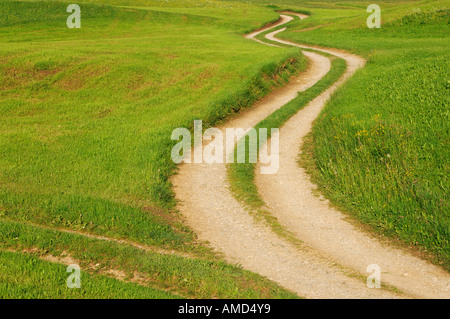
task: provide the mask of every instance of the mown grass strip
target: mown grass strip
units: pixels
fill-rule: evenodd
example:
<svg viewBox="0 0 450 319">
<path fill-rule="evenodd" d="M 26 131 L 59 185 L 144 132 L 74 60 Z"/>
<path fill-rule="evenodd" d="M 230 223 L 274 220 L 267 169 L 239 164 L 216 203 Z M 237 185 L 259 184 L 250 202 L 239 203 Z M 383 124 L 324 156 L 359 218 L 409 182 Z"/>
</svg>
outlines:
<svg viewBox="0 0 450 319">
<path fill-rule="evenodd" d="M 232 163 L 227 166 L 228 177 L 230 182 L 231 189 L 238 200 L 242 202 L 258 220 L 263 220 L 270 226 L 275 233 L 297 244 L 300 242 L 276 220 L 265 207 L 265 204 L 260 195 L 255 184 L 255 172 L 256 164 L 247 162 L 243 163 Z M 312 100 L 334 83 L 342 76 L 346 68 L 346 62 L 342 59 L 335 58 L 331 62 L 331 70 L 320 80 L 313 86 L 305 91 L 300 93 L 296 98 L 273 113 L 268 117 L 256 125 L 255 128 L 258 134 L 260 129 L 267 129 L 267 138 L 270 139 L 271 128 L 279 128 L 295 114 Z M 245 147 L 240 147 L 246 151 L 246 160 L 253 154 L 249 154 L 248 140 L 244 138 L 237 143 L 245 143 Z M 239 147 L 235 147 L 235 155 L 236 159 Z"/>
</svg>

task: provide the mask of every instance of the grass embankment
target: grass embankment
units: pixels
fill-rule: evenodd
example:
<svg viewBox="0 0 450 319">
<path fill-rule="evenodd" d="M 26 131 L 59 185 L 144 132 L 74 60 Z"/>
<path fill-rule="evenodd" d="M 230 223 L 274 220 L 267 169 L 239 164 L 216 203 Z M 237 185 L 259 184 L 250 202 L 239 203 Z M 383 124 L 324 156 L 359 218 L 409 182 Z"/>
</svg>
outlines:
<svg viewBox="0 0 450 319">
<path fill-rule="evenodd" d="M 172 130 L 179 127 L 191 128 L 194 119 L 202 119 L 205 128 L 248 106 L 295 73 L 303 58 L 298 50 L 284 50 L 261 46 L 241 37 L 241 33 L 278 18 L 274 11 L 245 4 L 231 4 L 221 7 L 219 2 L 197 1 L 201 14 L 184 13 L 186 1 L 170 2 L 172 12 L 104 6 L 80 2 L 82 13 L 81 29 L 66 28 L 67 3 L 31 1 L 5 1 L 0 8 L 1 21 L 0 38 L 0 86 L 0 146 L 2 150 L 0 161 L 0 226 L 5 227 L 12 221 L 106 236 L 179 251 L 188 251 L 201 258 L 215 260 L 211 253 L 196 243 L 194 234 L 182 224 L 175 210 L 175 203 L 169 179 L 177 168 L 170 158 L 171 148 L 177 142 L 170 140 Z M 218 270 L 208 278 L 212 287 L 218 277 L 247 283 L 235 288 L 244 292 L 223 292 L 219 295 L 276 297 L 264 279 L 233 267 L 216 266 Z M 182 258 L 172 261 L 178 267 L 177 276 L 189 281 L 191 275 Z M 159 6 L 158 1 L 115 1 L 117 5 Z M 56 235 L 34 254 L 44 254 L 45 250 L 62 244 Z M 144 259 L 141 264 L 156 266 L 146 274 L 158 276 L 160 265 L 153 259 Z M 95 254 L 103 250 L 85 241 L 85 252 Z M 5 243 L 20 237 L 20 233 L 6 232 Z M 199 284 L 189 296 L 204 296 Z M 250 294 L 244 287 L 255 284 L 257 288 Z M 76 247 L 69 245 L 66 250 L 71 251 Z M 200 268 L 199 273 L 209 271 Z"/>
<path fill-rule="evenodd" d="M 375 230 L 418 250 L 448 270 L 450 266 L 449 204 L 448 200 L 449 180 L 449 93 L 450 64 L 448 48 L 450 44 L 448 1 L 420 1 L 400 4 L 381 3 L 383 23 L 381 29 L 368 29 L 364 23 L 368 15 L 361 10 L 367 3 L 336 11 L 330 25 L 329 18 L 333 13 L 328 9 L 313 10 L 314 15 L 307 21 L 308 25 L 293 25 L 279 37 L 296 42 L 314 44 L 351 50 L 367 58 L 367 65 L 343 86 L 328 104 L 314 126 L 309 143 L 305 144 L 303 163 L 309 170 L 325 195 L 335 204 Z M 315 26 L 319 28 L 301 33 L 295 30 Z"/>
</svg>

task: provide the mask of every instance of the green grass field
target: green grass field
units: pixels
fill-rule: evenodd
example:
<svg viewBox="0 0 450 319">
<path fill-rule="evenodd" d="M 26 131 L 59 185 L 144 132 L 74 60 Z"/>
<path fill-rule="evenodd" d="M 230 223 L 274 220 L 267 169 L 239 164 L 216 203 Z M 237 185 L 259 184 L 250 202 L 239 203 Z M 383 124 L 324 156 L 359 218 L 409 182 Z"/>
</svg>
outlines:
<svg viewBox="0 0 450 319">
<path fill-rule="evenodd" d="M 370 30 L 365 25 L 367 1 L 314 1 L 276 0 L 228 1 L 148 0 L 78 1 L 82 9 L 82 28 L 69 30 L 66 25 L 68 1 L 5 1 L 0 4 L 0 244 L 0 298 L 296 298 L 293 294 L 262 277 L 228 264 L 197 241 L 194 233 L 184 225 L 176 210 L 170 177 L 177 172 L 171 157 L 171 132 L 178 127 L 192 128 L 194 119 L 202 119 L 204 127 L 212 126 L 252 104 L 305 66 L 304 58 L 298 49 L 269 47 L 244 39 L 241 35 L 278 19 L 277 10 L 291 9 L 312 14 L 303 22 L 293 21 L 280 37 L 299 42 L 347 49 L 365 57 L 368 64 L 337 92 L 318 120 L 305 148 L 302 161 L 324 193 L 338 206 L 378 231 L 419 249 L 449 270 L 449 209 L 448 205 L 449 145 L 449 1 L 381 1 L 383 28 Z M 252 184 L 253 165 L 234 167 L 235 191 L 258 209 L 258 195 Z M 63 256 L 68 254 L 83 268 L 83 289 L 67 290 L 65 265 L 47 262 L 46 256 Z M 315 86 L 261 125 L 265 127 L 279 126 L 319 91 Z M 152 252 L 128 244 L 88 237 L 82 234 L 122 239 L 152 247 Z M 342 71 L 336 61 L 332 73 L 321 83 L 326 86 Z M 317 27 L 307 33 L 296 30 Z M 122 278 L 113 277 L 114 272 L 126 275 Z M 157 250 L 176 252 L 165 255 Z"/>
<path fill-rule="evenodd" d="M 175 1 L 168 7 L 159 7 L 160 1 L 118 1 L 113 4 L 124 7 L 106 6 L 112 2 L 81 1 L 82 25 L 81 29 L 67 29 L 67 3 L 44 1 L 5 1 L 0 8 L 0 37 L 0 146 L 2 153 L 0 160 L 0 225 L 14 221 L 24 225 L 37 225 L 129 240 L 160 248 L 192 253 L 196 258 L 217 259 L 205 248 L 197 244 L 194 234 L 180 222 L 169 180 L 176 168 L 169 155 L 175 142 L 170 140 L 172 130 L 179 127 L 191 127 L 195 119 L 202 118 L 205 126 L 213 125 L 230 114 L 249 106 L 280 82 L 274 79 L 280 75 L 285 80 L 300 66 L 303 58 L 298 50 L 285 50 L 261 46 L 243 38 L 241 34 L 277 19 L 277 14 L 271 10 L 244 4 L 227 4 L 205 1 Z M 186 291 L 182 284 L 171 283 L 176 294 L 189 297 L 276 297 L 278 293 L 268 281 L 233 267 L 212 265 L 217 272 L 195 290 Z M 160 274 L 158 257 L 133 262 L 143 264 L 138 268 L 152 267 L 154 285 L 171 281 Z M 185 264 L 192 262 L 177 257 L 168 262 L 178 269 L 173 277 L 195 281 Z M 45 254 L 46 249 L 61 244 L 57 237 L 41 247 L 34 254 Z M 16 238 L 14 233 L 7 233 L 2 242 L 2 249 L 10 249 L 9 240 Z M 224 285 L 234 288 L 221 290 L 217 277 L 233 281 Z M 70 244 L 64 249 L 72 254 L 77 248 L 76 244 Z M 207 274 L 208 270 L 199 266 L 198 274 Z M 105 250 L 91 246 L 91 253 Z M 205 291 L 202 285 L 211 285 L 210 292 Z M 295 296 L 285 291 L 281 296 Z M 115 297 L 128 297 L 125 292 Z"/>
</svg>

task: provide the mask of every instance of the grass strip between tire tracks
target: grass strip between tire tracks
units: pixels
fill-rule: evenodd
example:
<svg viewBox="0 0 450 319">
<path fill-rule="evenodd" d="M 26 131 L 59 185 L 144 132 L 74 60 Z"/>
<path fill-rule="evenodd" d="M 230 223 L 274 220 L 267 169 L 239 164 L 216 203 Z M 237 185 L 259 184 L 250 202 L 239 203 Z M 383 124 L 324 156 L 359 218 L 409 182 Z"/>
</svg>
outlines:
<svg viewBox="0 0 450 319">
<path fill-rule="evenodd" d="M 260 195 L 255 184 L 255 174 L 256 164 L 247 162 L 243 163 L 232 163 L 227 166 L 228 176 L 232 192 L 238 200 L 244 204 L 251 213 L 258 220 L 262 220 L 268 224 L 275 233 L 296 244 L 300 243 L 293 235 L 289 233 L 265 207 L 265 204 Z M 331 62 L 331 70 L 320 80 L 315 85 L 301 93 L 293 100 L 288 103 L 257 124 L 255 128 L 258 135 L 259 129 L 267 128 L 267 138 L 270 139 L 271 128 L 279 128 L 301 109 L 334 83 L 342 76 L 346 68 L 346 64 L 345 60 L 338 58 L 334 58 Z M 245 148 L 236 147 L 234 156 L 237 158 L 238 149 L 245 149 L 246 153 L 246 160 L 253 154 L 249 154 L 248 140 L 244 137 L 237 143 L 246 143 Z M 258 145 L 257 152 L 259 152 L 260 145 Z"/>
</svg>

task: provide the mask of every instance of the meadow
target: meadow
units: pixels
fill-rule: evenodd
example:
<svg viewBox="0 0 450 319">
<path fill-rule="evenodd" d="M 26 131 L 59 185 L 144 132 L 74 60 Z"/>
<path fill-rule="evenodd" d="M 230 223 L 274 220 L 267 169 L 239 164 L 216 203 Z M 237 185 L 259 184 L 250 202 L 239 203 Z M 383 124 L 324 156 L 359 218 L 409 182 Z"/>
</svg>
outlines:
<svg viewBox="0 0 450 319">
<path fill-rule="evenodd" d="M 0 4 L 0 221 L 0 297 L 7 298 L 190 298 L 293 298 L 298 297 L 265 278 L 224 262 L 221 257 L 199 242 L 178 214 L 170 178 L 177 170 L 171 159 L 171 132 L 178 127 L 192 128 L 194 120 L 202 118 L 204 129 L 213 126 L 246 108 L 305 67 L 305 60 L 299 49 L 269 47 L 244 39 L 241 35 L 279 18 L 275 11 L 288 9 L 311 14 L 305 21 L 294 20 L 279 37 L 292 41 L 346 49 L 365 57 L 368 65 L 337 91 L 317 121 L 304 147 L 300 164 L 306 167 L 321 190 L 335 205 L 375 231 L 412 248 L 449 270 L 449 209 L 448 204 L 449 112 L 449 1 L 382 1 L 382 29 L 369 29 L 365 26 L 367 1 L 333 1 L 255 0 L 243 2 L 229 1 L 147 0 L 77 1 L 82 9 L 82 28 L 68 30 L 66 23 L 68 1 L 5 1 Z M 228 167 L 235 193 L 260 217 L 266 219 L 278 234 L 287 234 L 265 211 L 253 183 L 254 165 L 246 164 Z M 343 61 L 336 59 L 332 70 L 322 81 L 261 123 L 257 127 L 278 127 L 343 73 Z M 48 262 L 48 256 L 68 256 L 82 265 L 85 287 L 77 291 L 67 290 L 65 264 Z"/>
<path fill-rule="evenodd" d="M 155 247 L 191 253 L 201 265 L 204 257 L 215 262 L 218 258 L 196 240 L 195 235 L 184 225 L 175 209 L 175 202 L 169 178 L 176 172 L 176 166 L 171 160 L 170 153 L 175 141 L 170 140 L 171 132 L 178 127 L 192 128 L 193 120 L 201 118 L 206 128 L 247 107 L 287 79 L 300 68 L 303 57 L 299 51 L 265 47 L 242 38 L 242 34 L 278 18 L 277 14 L 271 10 L 244 4 L 227 4 L 205 1 L 192 2 L 186 1 L 171 2 L 171 6 L 162 8 L 159 1 L 131 1 L 104 2 L 80 1 L 82 12 L 82 28 L 67 29 L 67 2 L 39 1 L 5 1 L 0 7 L 0 39 L 0 146 L 2 153 L 0 160 L 0 223 L 18 222 L 24 227 L 67 230 L 128 240 Z M 220 277 L 235 281 L 239 289 L 218 293 L 221 297 L 238 296 L 277 296 L 271 282 L 243 271 L 238 267 L 223 267 L 213 264 L 203 266 L 201 273 L 208 274 L 208 268 L 218 269 L 218 273 L 208 279 L 211 286 L 218 285 L 216 278 Z M 183 257 L 171 261 L 182 279 L 193 280 Z M 214 296 L 214 292 L 206 295 L 199 284 L 196 291 L 186 292 L 175 284 L 181 296 Z M 1 247 L 8 251 L 17 236 L 17 232 L 6 232 Z M 59 242 L 57 236 L 44 246 L 32 251 L 35 256 L 45 255 L 47 247 L 57 247 Z M 141 263 L 161 266 L 153 259 L 144 259 Z M 64 249 L 71 254 L 76 251 L 74 243 Z M 258 287 L 248 293 L 246 287 L 254 284 Z M 98 249 L 86 243 L 92 253 Z M 157 279 L 149 284 L 159 285 Z M 157 267 L 151 271 L 158 275 Z M 127 297 L 118 292 L 117 297 Z"/>
</svg>

